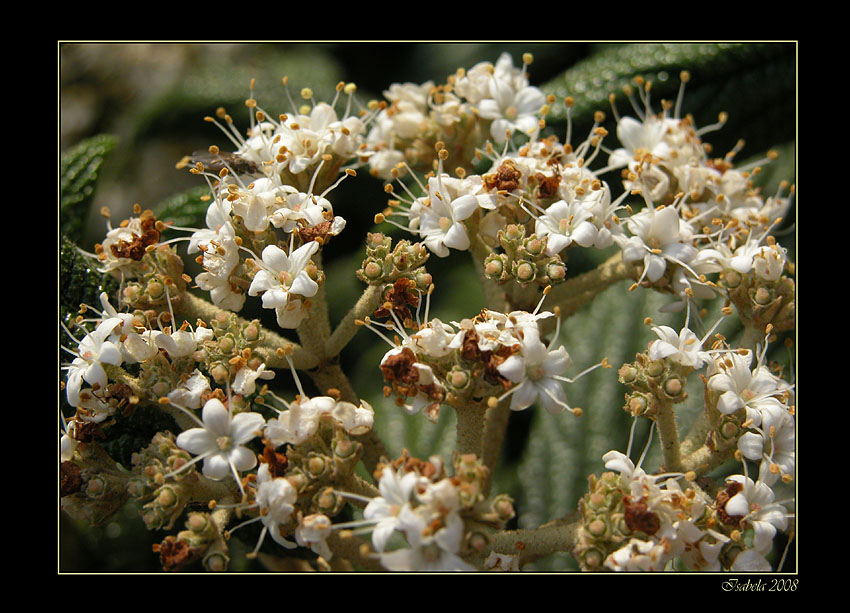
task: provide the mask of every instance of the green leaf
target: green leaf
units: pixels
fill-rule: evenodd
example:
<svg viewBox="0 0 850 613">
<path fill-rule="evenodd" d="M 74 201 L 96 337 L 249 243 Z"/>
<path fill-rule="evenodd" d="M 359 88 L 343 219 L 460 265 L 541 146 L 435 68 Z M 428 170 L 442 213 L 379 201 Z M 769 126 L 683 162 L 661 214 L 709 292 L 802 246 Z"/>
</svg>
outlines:
<svg viewBox="0 0 850 613">
<path fill-rule="evenodd" d="M 206 213 L 210 203 L 210 189 L 205 185 L 201 185 L 171 197 L 162 202 L 152 209 L 156 218 L 165 222 L 172 222 L 176 226 L 185 227 L 206 228 Z"/>
<path fill-rule="evenodd" d="M 107 134 L 102 134 L 84 140 L 63 154 L 60 161 L 60 232 L 73 240 L 79 240 L 93 195 L 101 166 L 107 154 L 113 150 L 117 143 L 117 137 Z"/>
<path fill-rule="evenodd" d="M 74 243 L 65 236 L 61 241 L 59 259 L 59 299 L 60 321 L 70 327 L 71 319 L 76 316 L 81 304 L 91 305 L 99 309 L 101 305 L 99 297 L 104 290 L 113 297 L 118 289 L 118 281 L 110 275 L 98 272 L 96 266 L 97 260 L 82 254 Z M 65 331 L 59 330 L 60 345 L 75 348 L 76 343 L 69 339 Z M 61 410 L 67 415 L 75 412 L 66 402 L 66 395 L 61 393 Z M 60 362 L 69 361 L 70 354 L 60 349 Z"/>
<path fill-rule="evenodd" d="M 634 114 L 621 88 L 631 83 L 636 75 L 652 81 L 651 96 L 654 111 L 660 111 L 660 99 L 675 100 L 679 89 L 679 73 L 684 70 L 690 71 L 691 79 L 686 88 L 682 113 L 694 115 L 697 126 L 712 124 L 722 110 L 729 113 L 729 121 L 722 130 L 723 138 L 711 141 L 722 155 L 740 138 L 746 139 L 749 151 L 761 151 L 794 138 L 796 102 L 796 46 L 792 43 L 642 43 L 600 47 L 599 51 L 541 87 L 544 93 L 554 95 L 558 101 L 552 105 L 547 120 L 549 126 L 565 121 L 565 109 L 561 102 L 567 95 L 574 98 L 574 136 L 581 139 L 592 123 L 593 112 L 600 109 L 610 116 L 608 94 L 615 93 L 620 115 Z M 614 127 L 610 120 L 605 127 Z"/>
<path fill-rule="evenodd" d="M 100 308 L 100 293 L 104 291 L 111 295 L 118 290 L 119 281 L 107 273 L 102 273 L 97 270 L 97 260 L 93 258 L 82 254 L 74 243 L 64 236 L 60 247 L 59 266 L 60 306 L 60 314 L 63 320 L 67 313 L 74 312 L 83 304 L 87 304 Z"/>
</svg>

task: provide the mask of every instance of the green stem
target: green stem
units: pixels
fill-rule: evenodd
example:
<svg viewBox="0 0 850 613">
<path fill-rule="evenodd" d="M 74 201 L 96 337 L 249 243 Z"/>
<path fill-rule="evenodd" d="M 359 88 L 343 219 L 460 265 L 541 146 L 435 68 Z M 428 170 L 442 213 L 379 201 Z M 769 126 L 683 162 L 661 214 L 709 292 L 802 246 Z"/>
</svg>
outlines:
<svg viewBox="0 0 850 613">
<path fill-rule="evenodd" d="M 659 407 L 656 419 L 661 445 L 662 454 L 665 470 L 676 472 L 683 472 L 683 467 L 678 430 L 675 417 L 675 412 L 673 404 L 660 398 L 656 395 Z"/>
<path fill-rule="evenodd" d="M 763 330 L 759 330 L 758 328 L 745 325 L 739 343 L 739 348 L 749 349 L 755 353 L 758 345 L 764 342 L 765 335 Z"/>
<path fill-rule="evenodd" d="M 457 452 L 461 454 L 475 454 L 478 458 L 482 458 L 483 442 L 483 438 L 485 427 L 485 416 L 487 409 L 474 404 L 468 405 L 454 406 L 457 417 Z"/>
<path fill-rule="evenodd" d="M 303 349 L 315 359 L 315 367 L 306 370 L 321 394 L 325 394 L 331 389 L 337 389 L 342 400 L 357 404 L 360 400 L 350 381 L 339 365 L 337 353 L 331 352 L 329 348 L 331 333 L 326 294 L 324 284 L 314 297 L 309 316 L 296 328 Z M 354 437 L 364 445 L 362 461 L 370 473 L 374 471 L 382 456 L 386 454 L 385 446 L 376 433 L 372 430 L 362 436 Z M 321 262 L 317 254 L 313 261 L 319 267 Z"/>
<path fill-rule="evenodd" d="M 533 529 L 523 529 L 497 532 L 491 536 L 490 546 L 473 560 L 480 565 L 484 561 L 491 551 L 509 555 L 518 555 L 520 566 L 541 558 L 548 556 L 556 552 L 571 552 L 575 545 L 581 523 L 581 518 L 569 517 L 554 521 Z"/>
<path fill-rule="evenodd" d="M 373 285 L 367 287 L 357 302 L 349 311 L 333 332 L 327 342 L 326 347 L 327 354 L 331 356 L 337 356 L 351 340 L 361 327 L 354 322 L 361 321 L 367 316 L 371 315 L 380 306 L 382 298 L 382 285 Z"/>
<path fill-rule="evenodd" d="M 481 457 L 484 464 L 489 470 L 484 493 L 489 493 L 492 478 L 498 462 L 507 428 L 510 412 L 509 406 L 510 400 L 506 398 L 495 407 L 488 409 L 485 416 L 483 446 Z"/>
</svg>

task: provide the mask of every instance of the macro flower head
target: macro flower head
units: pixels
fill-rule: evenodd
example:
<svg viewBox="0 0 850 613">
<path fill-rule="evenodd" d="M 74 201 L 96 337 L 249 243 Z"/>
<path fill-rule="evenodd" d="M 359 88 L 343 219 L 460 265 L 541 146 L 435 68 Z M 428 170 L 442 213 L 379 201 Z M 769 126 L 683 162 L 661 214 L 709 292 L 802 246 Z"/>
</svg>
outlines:
<svg viewBox="0 0 850 613">
<path fill-rule="evenodd" d="M 232 416 L 229 409 L 217 398 L 212 398 L 204 404 L 199 427 L 186 430 L 177 436 L 176 442 L 177 446 L 196 456 L 195 461 L 203 460 L 203 475 L 214 480 L 221 480 L 232 476 L 240 483 L 239 473 L 252 469 L 257 465 L 257 457 L 245 444 L 255 438 L 265 422 L 261 414 L 250 412 L 245 412 Z"/>
</svg>

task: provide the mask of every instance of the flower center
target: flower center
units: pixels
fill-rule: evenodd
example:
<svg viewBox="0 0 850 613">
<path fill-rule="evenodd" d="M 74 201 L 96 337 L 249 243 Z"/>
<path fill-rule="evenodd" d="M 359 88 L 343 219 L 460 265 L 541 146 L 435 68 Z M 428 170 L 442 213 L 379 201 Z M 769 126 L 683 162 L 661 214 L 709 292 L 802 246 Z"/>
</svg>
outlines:
<svg viewBox="0 0 850 613">
<path fill-rule="evenodd" d="M 750 389 L 746 388 L 741 394 L 742 399 L 746 402 L 748 402 L 753 399 L 756 395 L 756 393 Z"/>
<path fill-rule="evenodd" d="M 216 438 L 216 443 L 220 450 L 227 451 L 231 447 L 232 443 L 232 439 L 228 436 L 221 436 Z"/>
<path fill-rule="evenodd" d="M 439 560 L 440 556 L 440 549 L 438 545 L 432 543 L 422 547 L 421 551 L 423 559 L 429 562 L 435 562 Z"/>
<path fill-rule="evenodd" d="M 441 217 L 439 220 L 439 227 L 443 232 L 447 232 L 452 225 L 452 220 L 447 217 Z"/>
</svg>

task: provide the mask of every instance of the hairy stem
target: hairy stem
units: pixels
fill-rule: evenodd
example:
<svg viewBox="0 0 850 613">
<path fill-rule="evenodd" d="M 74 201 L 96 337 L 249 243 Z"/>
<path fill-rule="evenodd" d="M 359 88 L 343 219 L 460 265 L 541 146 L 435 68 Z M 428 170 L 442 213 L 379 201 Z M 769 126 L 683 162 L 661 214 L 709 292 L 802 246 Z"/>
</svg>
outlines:
<svg viewBox="0 0 850 613">
<path fill-rule="evenodd" d="M 518 555 L 520 566 L 541 558 L 548 556 L 556 552 L 571 552 L 575 545 L 577 538 L 577 533 L 581 525 L 581 518 L 576 514 L 547 523 L 537 528 L 512 530 L 498 532 L 492 535 L 490 545 L 487 549 L 477 556 L 475 562 L 481 564 L 491 552 L 495 552 L 510 555 Z"/>
<path fill-rule="evenodd" d="M 489 492 L 493 475 L 498 462 L 507 429 L 510 412 L 509 407 L 510 399 L 505 399 L 495 407 L 488 409 L 485 416 L 483 445 L 481 456 L 484 465 L 489 469 L 485 487 L 485 494 Z"/>
<path fill-rule="evenodd" d="M 483 438 L 485 427 L 485 416 L 487 409 L 476 405 L 472 405 L 464 406 L 454 406 L 457 416 L 457 451 L 461 454 L 467 454 L 471 453 L 480 458 L 482 457 L 483 442 Z"/>
<path fill-rule="evenodd" d="M 683 471 L 679 437 L 674 408 L 673 404 L 660 398 L 656 395 L 658 401 L 659 407 L 656 417 L 661 447 L 664 466 L 667 471 L 679 472 Z"/>
<path fill-rule="evenodd" d="M 361 320 L 370 315 L 380 306 L 382 298 L 382 286 L 378 285 L 368 286 L 357 302 L 349 311 L 330 336 L 326 345 L 326 353 L 330 356 L 337 356 L 354 336 L 360 327 L 354 322 Z"/>
</svg>

